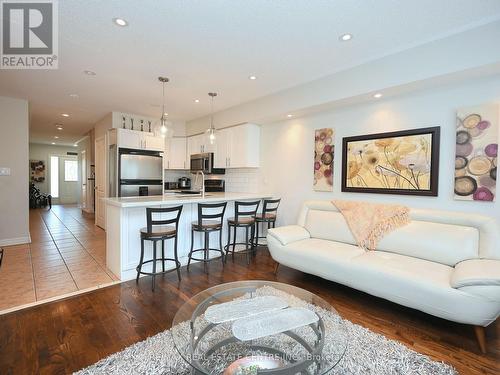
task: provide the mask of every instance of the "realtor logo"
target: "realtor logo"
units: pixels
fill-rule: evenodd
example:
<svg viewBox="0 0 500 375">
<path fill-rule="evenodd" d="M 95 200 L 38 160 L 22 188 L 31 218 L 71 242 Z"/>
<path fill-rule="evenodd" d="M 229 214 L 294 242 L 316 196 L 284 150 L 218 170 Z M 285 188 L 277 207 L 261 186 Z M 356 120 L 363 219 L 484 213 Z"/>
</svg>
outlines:
<svg viewBox="0 0 500 375">
<path fill-rule="evenodd" d="M 57 0 L 0 0 L 1 22 L 1 34 L 0 69 L 58 69 L 58 15 Z"/>
</svg>

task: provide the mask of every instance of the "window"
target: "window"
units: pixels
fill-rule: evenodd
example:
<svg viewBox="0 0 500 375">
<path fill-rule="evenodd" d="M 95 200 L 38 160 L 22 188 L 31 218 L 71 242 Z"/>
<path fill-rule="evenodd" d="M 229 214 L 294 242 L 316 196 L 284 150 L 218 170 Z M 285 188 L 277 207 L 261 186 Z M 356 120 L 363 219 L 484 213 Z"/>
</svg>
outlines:
<svg viewBox="0 0 500 375">
<path fill-rule="evenodd" d="M 78 164 L 76 160 L 65 160 L 64 163 L 64 181 L 69 182 L 74 182 L 78 181 Z"/>
<path fill-rule="evenodd" d="M 56 156 L 51 156 L 50 159 L 50 195 L 54 198 L 58 198 L 59 196 L 59 158 Z"/>
</svg>

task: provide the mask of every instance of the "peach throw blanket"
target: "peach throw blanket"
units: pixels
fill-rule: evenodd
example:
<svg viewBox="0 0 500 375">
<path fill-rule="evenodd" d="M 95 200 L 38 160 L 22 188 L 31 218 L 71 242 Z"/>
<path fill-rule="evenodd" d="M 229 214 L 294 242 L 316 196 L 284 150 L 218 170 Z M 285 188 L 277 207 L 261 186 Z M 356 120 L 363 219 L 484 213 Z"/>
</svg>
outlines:
<svg viewBox="0 0 500 375">
<path fill-rule="evenodd" d="M 335 200 L 331 202 L 341 211 L 358 245 L 365 250 L 374 250 L 383 236 L 398 228 L 408 224 L 410 222 L 409 213 L 409 208 L 405 206 L 384 204 L 376 204 L 365 202 Z"/>
</svg>

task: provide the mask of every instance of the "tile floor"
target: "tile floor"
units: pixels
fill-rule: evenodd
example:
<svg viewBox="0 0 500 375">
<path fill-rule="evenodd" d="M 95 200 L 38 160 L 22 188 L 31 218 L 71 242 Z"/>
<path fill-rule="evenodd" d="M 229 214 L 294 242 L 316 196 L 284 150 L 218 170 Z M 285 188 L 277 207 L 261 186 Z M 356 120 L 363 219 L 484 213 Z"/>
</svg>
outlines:
<svg viewBox="0 0 500 375">
<path fill-rule="evenodd" d="M 32 243 L 20 245 L 4 247 L 4 256 L 0 271 L 0 314 L 5 310 L 90 288 L 98 287 L 118 281 L 117 277 L 106 268 L 106 248 L 105 231 L 95 226 L 93 218 L 83 216 L 80 209 L 76 206 L 54 205 L 52 210 L 40 209 L 30 211 L 30 232 Z"/>
</svg>

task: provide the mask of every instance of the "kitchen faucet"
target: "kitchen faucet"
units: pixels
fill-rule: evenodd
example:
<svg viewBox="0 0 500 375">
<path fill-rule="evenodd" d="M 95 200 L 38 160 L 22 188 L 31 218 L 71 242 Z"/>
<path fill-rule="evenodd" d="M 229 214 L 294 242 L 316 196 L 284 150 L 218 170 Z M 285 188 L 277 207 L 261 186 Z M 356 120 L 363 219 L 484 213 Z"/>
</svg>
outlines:
<svg viewBox="0 0 500 375">
<path fill-rule="evenodd" d="M 195 180 L 195 184 L 196 186 L 198 182 L 198 176 L 201 175 L 201 187 L 200 192 L 203 198 L 205 194 L 205 176 L 203 171 L 199 170 L 197 172 L 196 170 Z"/>
</svg>

